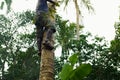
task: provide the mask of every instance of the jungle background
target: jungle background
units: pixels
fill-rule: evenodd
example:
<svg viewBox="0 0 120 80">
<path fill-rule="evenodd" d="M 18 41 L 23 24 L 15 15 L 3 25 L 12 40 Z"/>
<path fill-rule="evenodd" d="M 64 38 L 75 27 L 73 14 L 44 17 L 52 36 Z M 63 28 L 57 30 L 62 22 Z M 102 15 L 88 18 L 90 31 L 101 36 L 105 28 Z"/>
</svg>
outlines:
<svg viewBox="0 0 120 80">
<path fill-rule="evenodd" d="M 71 78 L 78 80 L 120 80 L 120 18 L 118 17 L 119 20 L 114 23 L 114 26 L 115 36 L 113 40 L 107 41 L 105 37 L 93 36 L 94 35 L 90 32 L 84 32 L 84 24 L 80 24 L 79 26 L 80 30 L 80 36 L 79 34 L 80 39 L 77 39 L 76 33 L 77 29 L 76 26 L 77 26 L 75 22 L 71 22 L 68 20 L 63 19 L 57 12 L 56 15 L 56 28 L 57 32 L 55 34 L 55 49 L 61 49 L 57 51 L 54 53 L 60 56 L 55 56 L 55 80 L 67 80 Z M 0 4 L 1 11 L 6 12 L 0 14 L 0 80 L 38 80 L 39 76 L 40 64 L 40 59 L 37 53 L 36 36 L 36 32 L 35 34 L 36 29 L 33 23 L 33 19 L 35 15 L 35 14 L 34 10 L 27 9 L 21 12 L 17 12 L 13 10 L 11 6 L 14 1 L 15 0 L 4 0 L 0 2 L 1 6 Z M 66 8 L 68 3 L 69 5 L 69 0 L 60 0 L 63 1 L 59 4 L 65 3 Z M 84 4 L 88 5 L 90 0 L 81 0 L 85 3 L 81 3 Z M 94 9 L 94 6 L 93 8 L 89 5 L 87 6 L 88 10 Z M 71 72 L 75 73 L 71 75 Z"/>
</svg>

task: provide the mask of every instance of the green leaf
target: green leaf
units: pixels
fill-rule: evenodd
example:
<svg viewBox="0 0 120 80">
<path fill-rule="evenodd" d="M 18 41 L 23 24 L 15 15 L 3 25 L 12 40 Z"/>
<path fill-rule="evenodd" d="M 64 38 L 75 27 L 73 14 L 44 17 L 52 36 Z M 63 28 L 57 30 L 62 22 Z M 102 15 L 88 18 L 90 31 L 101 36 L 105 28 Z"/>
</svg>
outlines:
<svg viewBox="0 0 120 80">
<path fill-rule="evenodd" d="M 60 6 L 59 1 L 55 3 L 56 6 Z"/>
<path fill-rule="evenodd" d="M 81 80 L 87 76 L 91 71 L 92 69 L 90 64 L 82 64 L 82 65 L 78 67 L 74 70 L 73 74 L 71 74 L 70 79 L 71 80 Z"/>
<path fill-rule="evenodd" d="M 62 3 L 65 2 L 64 10 L 68 4 L 69 0 L 62 0 Z"/>
<path fill-rule="evenodd" d="M 2 10 L 4 6 L 4 2 L 1 2 L 0 10 L 1 8 Z"/>
<path fill-rule="evenodd" d="M 78 54 L 73 54 L 69 59 L 70 62 L 72 66 L 77 62 L 78 58 L 77 59 Z"/>
<path fill-rule="evenodd" d="M 65 64 L 62 69 L 61 73 L 59 75 L 61 79 L 62 80 L 67 80 L 68 79 L 70 74 L 73 69 L 73 67 L 71 65 L 67 64 Z"/>
<path fill-rule="evenodd" d="M 7 6 L 7 12 L 9 12 L 11 7 L 12 0 L 5 0 L 5 2 Z"/>
</svg>

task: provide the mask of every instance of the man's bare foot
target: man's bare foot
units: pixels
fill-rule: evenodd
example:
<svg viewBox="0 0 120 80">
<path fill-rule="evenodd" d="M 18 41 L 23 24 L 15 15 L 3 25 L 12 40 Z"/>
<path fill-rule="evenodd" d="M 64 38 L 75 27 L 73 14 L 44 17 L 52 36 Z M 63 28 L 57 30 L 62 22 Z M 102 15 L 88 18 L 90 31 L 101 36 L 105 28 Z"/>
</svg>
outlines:
<svg viewBox="0 0 120 80">
<path fill-rule="evenodd" d="M 46 49 L 51 50 L 55 49 L 54 48 L 54 44 L 53 46 L 50 42 L 51 41 L 45 40 L 45 42 L 43 42 L 43 46 L 44 45 Z"/>
</svg>

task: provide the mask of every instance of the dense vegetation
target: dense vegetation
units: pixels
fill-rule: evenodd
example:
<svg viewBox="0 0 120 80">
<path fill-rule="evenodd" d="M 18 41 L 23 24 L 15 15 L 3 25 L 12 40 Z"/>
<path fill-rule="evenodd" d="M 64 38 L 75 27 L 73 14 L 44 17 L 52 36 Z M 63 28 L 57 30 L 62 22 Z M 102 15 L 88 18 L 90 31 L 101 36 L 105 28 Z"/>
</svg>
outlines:
<svg viewBox="0 0 120 80">
<path fill-rule="evenodd" d="M 55 35 L 55 39 L 56 45 L 55 43 L 56 48 L 61 47 L 62 51 L 60 57 L 55 56 L 55 79 L 58 80 L 120 80 L 120 21 L 115 23 L 115 30 L 116 34 L 114 40 L 113 39 L 109 45 L 105 38 L 102 38 L 98 36 L 94 36 L 89 32 L 84 32 L 80 34 L 80 40 L 76 39 L 76 23 L 71 23 L 67 20 L 62 20 L 62 18 L 58 15 L 56 15 L 56 27 L 57 31 Z M 39 69 L 40 59 L 37 54 L 36 38 L 35 29 L 36 29 L 33 23 L 32 23 L 34 16 L 34 12 L 30 11 L 26 11 L 21 13 L 16 13 L 13 11 L 9 11 L 10 9 L 9 8 L 12 1 L 10 0 L 5 0 L 6 2 L 8 7 L 8 11 L 7 15 L 0 14 L 0 19 L 0 69 L 0 80 L 38 80 L 39 74 Z M 2 8 L 5 2 L 3 1 L 1 4 L 1 8 Z M 78 26 L 82 29 L 84 29 L 84 26 L 80 25 Z"/>
</svg>

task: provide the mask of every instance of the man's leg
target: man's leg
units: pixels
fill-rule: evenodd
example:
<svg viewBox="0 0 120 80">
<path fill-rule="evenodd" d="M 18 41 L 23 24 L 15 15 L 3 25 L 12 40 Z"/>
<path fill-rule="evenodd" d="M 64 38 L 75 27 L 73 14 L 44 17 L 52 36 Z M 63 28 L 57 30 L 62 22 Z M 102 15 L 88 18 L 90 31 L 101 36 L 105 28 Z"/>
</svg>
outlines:
<svg viewBox="0 0 120 80">
<path fill-rule="evenodd" d="M 39 52 L 38 53 L 39 57 L 41 54 L 41 50 L 43 37 L 43 27 L 37 27 L 37 43 Z"/>
<path fill-rule="evenodd" d="M 44 45 L 46 49 L 50 50 L 54 49 L 54 45 L 52 44 L 51 43 L 51 39 L 54 32 L 55 34 L 56 30 L 53 28 L 48 28 L 47 32 L 46 30 L 46 35 L 45 42 L 43 42 L 43 46 Z"/>
<path fill-rule="evenodd" d="M 44 18 L 43 13 L 40 13 L 36 15 L 36 20 L 35 24 L 37 29 L 37 34 L 36 32 L 37 38 L 37 44 L 39 52 L 38 53 L 39 57 L 41 54 L 41 52 L 42 48 L 41 50 L 43 37 L 44 29 L 43 31 L 44 27 L 44 23 L 43 16 Z"/>
</svg>

